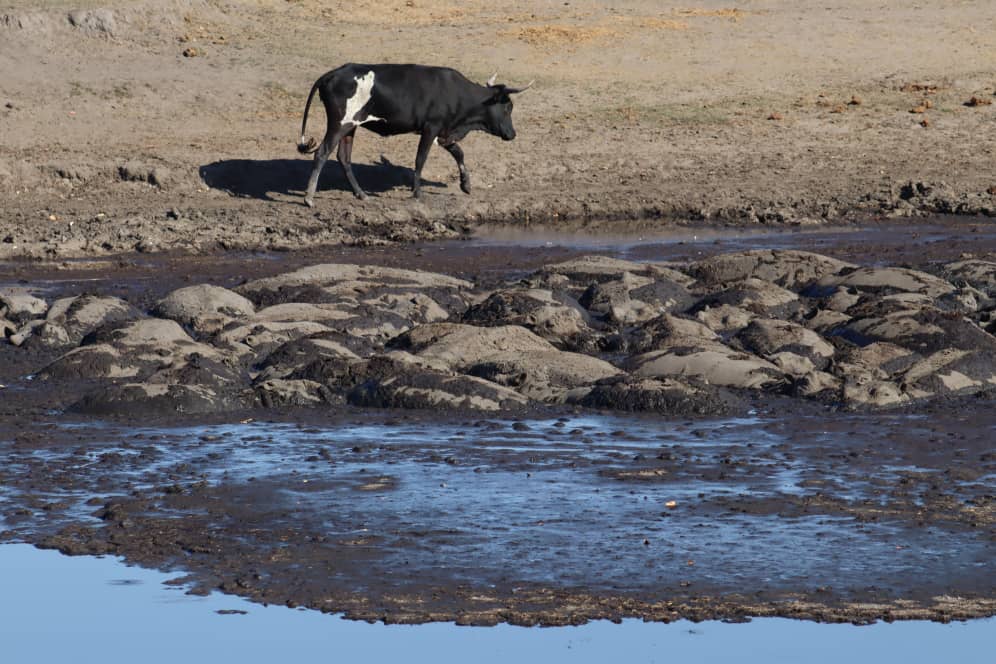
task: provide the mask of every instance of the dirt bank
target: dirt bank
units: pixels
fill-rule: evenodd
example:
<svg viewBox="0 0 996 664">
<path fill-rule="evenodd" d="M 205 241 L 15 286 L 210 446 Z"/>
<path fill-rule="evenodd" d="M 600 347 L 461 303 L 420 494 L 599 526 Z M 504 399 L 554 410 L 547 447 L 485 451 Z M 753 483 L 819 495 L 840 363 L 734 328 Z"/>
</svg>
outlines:
<svg viewBox="0 0 996 664">
<path fill-rule="evenodd" d="M 185 258 L 159 256 L 15 266 L 18 278 L 2 286 L 6 341 L 0 344 L 0 510 L 7 539 L 31 541 L 72 553 L 116 553 L 138 563 L 186 571 L 195 587 L 386 621 L 559 624 L 632 616 L 661 620 L 781 615 L 820 620 L 954 619 L 992 615 L 991 377 L 992 232 L 962 220 L 935 220 L 928 226 L 878 226 L 836 234 L 806 233 L 747 238 L 775 248 L 743 250 L 736 234 L 661 244 L 625 244 L 586 258 L 586 247 L 507 247 L 475 243 L 339 250 L 332 265 L 305 254 Z M 801 251 L 797 247 L 833 247 L 833 257 Z M 877 263 L 885 255 L 910 268 Z"/>
<path fill-rule="evenodd" d="M 9 3 L 0 13 L 0 133 L 0 256 L 75 256 L 156 250 L 279 249 L 460 237 L 487 223 L 578 229 L 594 221 L 633 231 L 712 221 L 742 225 L 793 225 L 845 220 L 857 212 L 903 217 L 929 212 L 993 214 L 993 36 L 977 27 L 996 20 L 996 8 L 983 1 L 934 8 L 907 1 L 872 7 L 858 0 L 835 0 L 816 8 L 789 2 L 726 4 L 708 1 L 693 7 L 639 0 L 610 4 L 586 1 L 552 5 L 540 2 L 446 4 L 435 0 L 377 3 L 259 2 L 251 3 L 181 0 L 165 3 L 111 2 L 100 3 Z M 345 61 L 421 61 L 455 66 L 480 81 L 497 69 L 505 82 L 538 81 L 515 108 L 519 138 L 510 145 L 477 133 L 464 142 L 476 189 L 470 197 L 460 192 L 449 155 L 433 154 L 426 169 L 427 196 L 415 203 L 407 190 L 415 144 L 409 136 L 385 139 L 361 132 L 354 155 L 358 179 L 376 196 L 363 204 L 353 199 L 335 163 L 328 168 L 315 211 L 299 205 L 310 162 L 294 152 L 305 94 L 317 75 Z"/>
</svg>

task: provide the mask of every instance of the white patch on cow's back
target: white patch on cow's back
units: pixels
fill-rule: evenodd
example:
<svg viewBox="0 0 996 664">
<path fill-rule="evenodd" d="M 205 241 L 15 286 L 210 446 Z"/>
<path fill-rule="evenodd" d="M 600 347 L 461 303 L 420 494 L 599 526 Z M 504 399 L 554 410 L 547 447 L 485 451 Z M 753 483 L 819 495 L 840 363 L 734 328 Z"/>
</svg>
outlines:
<svg viewBox="0 0 996 664">
<path fill-rule="evenodd" d="M 357 85 L 357 89 L 353 96 L 347 99 L 346 108 L 342 123 L 349 123 L 361 125 L 367 122 L 383 120 L 371 114 L 367 114 L 364 118 L 360 119 L 359 116 L 363 114 L 363 109 L 370 100 L 374 83 L 375 76 L 373 71 L 369 71 L 364 75 L 358 76 L 354 79 Z"/>
</svg>

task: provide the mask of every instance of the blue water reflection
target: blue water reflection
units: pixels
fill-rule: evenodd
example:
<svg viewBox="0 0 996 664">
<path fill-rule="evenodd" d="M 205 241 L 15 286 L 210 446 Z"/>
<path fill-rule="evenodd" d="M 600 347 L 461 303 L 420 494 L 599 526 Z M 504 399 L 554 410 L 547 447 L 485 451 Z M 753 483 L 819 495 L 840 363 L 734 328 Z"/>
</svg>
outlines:
<svg viewBox="0 0 996 664">
<path fill-rule="evenodd" d="M 457 627 L 451 624 L 388 626 L 348 621 L 313 611 L 261 606 L 230 596 L 193 597 L 180 588 L 162 585 L 168 574 L 127 566 L 111 558 L 70 558 L 22 544 L 0 545 L 0 661 L 11 664 L 60 662 L 155 663 L 164 662 L 352 662 L 545 662 L 710 662 L 779 663 L 902 662 L 909 664 L 949 661 L 961 664 L 992 663 L 996 621 L 990 620 L 945 625 L 930 623 L 895 623 L 870 626 L 828 625 L 780 619 L 764 619 L 745 624 L 679 622 L 667 625 L 628 621 L 618 624 L 603 622 L 567 628 Z"/>
</svg>

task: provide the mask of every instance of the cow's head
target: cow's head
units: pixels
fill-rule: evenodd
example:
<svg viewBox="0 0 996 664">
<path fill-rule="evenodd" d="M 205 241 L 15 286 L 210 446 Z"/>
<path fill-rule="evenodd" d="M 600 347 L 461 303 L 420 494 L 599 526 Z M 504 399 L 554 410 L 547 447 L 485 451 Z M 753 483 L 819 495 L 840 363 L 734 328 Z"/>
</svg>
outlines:
<svg viewBox="0 0 996 664">
<path fill-rule="evenodd" d="M 491 95 L 485 104 L 487 130 L 492 134 L 501 137 L 504 141 L 513 140 L 516 136 L 511 115 L 513 107 L 511 95 L 519 93 L 529 88 L 533 82 L 522 88 L 511 88 L 502 84 L 494 85 L 494 77 L 487 82 Z"/>
</svg>

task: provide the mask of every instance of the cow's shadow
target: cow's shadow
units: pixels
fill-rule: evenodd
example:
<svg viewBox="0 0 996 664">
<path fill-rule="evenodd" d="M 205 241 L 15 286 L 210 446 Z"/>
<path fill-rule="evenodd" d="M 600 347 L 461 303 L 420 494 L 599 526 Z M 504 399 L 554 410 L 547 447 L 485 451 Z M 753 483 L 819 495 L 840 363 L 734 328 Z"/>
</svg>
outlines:
<svg viewBox="0 0 996 664">
<path fill-rule="evenodd" d="M 203 181 L 208 187 L 225 191 L 235 196 L 274 200 L 273 194 L 302 196 L 313 167 L 313 161 L 304 159 L 285 159 L 263 160 L 235 159 L 218 161 L 200 167 L 199 172 Z M 383 156 L 377 164 L 352 164 L 352 168 L 360 186 L 368 193 L 377 194 L 397 188 L 411 188 L 414 174 L 413 169 L 393 164 Z M 339 163 L 332 157 L 323 169 L 319 182 L 318 190 L 352 191 Z M 421 185 L 431 187 L 446 187 L 444 183 L 427 180 L 423 177 Z"/>
</svg>

